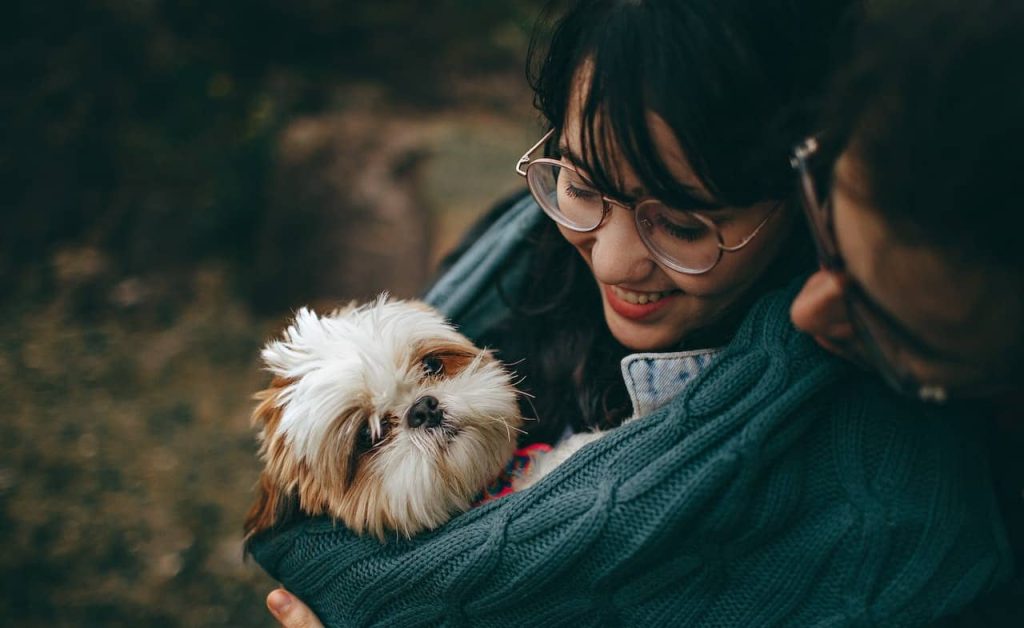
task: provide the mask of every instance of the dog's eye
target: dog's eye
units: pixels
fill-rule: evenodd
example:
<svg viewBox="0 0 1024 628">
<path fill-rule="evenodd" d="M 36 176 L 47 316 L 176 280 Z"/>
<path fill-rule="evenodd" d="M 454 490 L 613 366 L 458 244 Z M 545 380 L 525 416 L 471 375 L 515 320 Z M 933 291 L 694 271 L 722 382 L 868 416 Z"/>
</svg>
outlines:
<svg viewBox="0 0 1024 628">
<path fill-rule="evenodd" d="M 382 419 L 380 423 L 380 432 L 378 438 L 374 439 L 371 427 L 369 422 L 363 424 L 357 435 L 357 448 L 363 451 L 371 449 L 377 444 L 384 439 L 390 427 L 388 421 Z"/>
<path fill-rule="evenodd" d="M 444 374 L 444 362 L 439 358 L 435 356 L 426 356 L 422 361 L 423 371 L 429 376 L 434 376 Z"/>
<path fill-rule="evenodd" d="M 373 444 L 373 440 L 370 425 L 366 422 L 361 428 L 357 436 L 357 447 L 362 450 L 367 450 L 371 448 Z"/>
</svg>

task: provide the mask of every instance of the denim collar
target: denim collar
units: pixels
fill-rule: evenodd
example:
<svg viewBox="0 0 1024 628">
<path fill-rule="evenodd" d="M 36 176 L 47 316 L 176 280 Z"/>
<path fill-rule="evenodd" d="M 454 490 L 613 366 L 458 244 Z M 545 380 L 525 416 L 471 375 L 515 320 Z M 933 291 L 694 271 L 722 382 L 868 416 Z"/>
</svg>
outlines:
<svg viewBox="0 0 1024 628">
<path fill-rule="evenodd" d="M 711 362 L 712 358 L 722 350 L 717 348 L 663 353 L 637 353 L 628 355 L 621 360 L 621 367 L 623 376 L 634 409 L 633 418 L 646 415 L 661 407 L 674 397 Z"/>
</svg>

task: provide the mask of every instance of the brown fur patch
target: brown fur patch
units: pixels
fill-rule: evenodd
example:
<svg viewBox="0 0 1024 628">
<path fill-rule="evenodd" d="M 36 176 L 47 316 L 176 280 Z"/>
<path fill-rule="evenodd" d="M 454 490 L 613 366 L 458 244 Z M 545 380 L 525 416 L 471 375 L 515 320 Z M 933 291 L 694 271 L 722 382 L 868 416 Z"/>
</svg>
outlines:
<svg viewBox="0 0 1024 628">
<path fill-rule="evenodd" d="M 427 347 L 420 347 L 413 355 L 413 361 L 420 362 L 429 357 L 440 359 L 444 367 L 443 376 L 448 377 L 455 377 L 480 355 L 491 357 L 489 352 L 480 350 L 468 343 L 433 343 Z"/>
<path fill-rule="evenodd" d="M 244 524 L 245 539 L 247 541 L 256 535 L 276 527 L 294 515 L 297 509 L 295 496 L 279 488 L 266 473 L 261 473 L 256 500 L 247 514 Z"/>
<path fill-rule="evenodd" d="M 245 538 L 247 542 L 255 535 L 279 525 L 296 507 L 294 496 L 276 482 L 266 470 L 261 474 L 257 489 L 256 499 L 247 514 L 244 524 Z M 280 422 L 282 410 L 276 403 L 282 389 L 291 383 L 287 378 L 275 377 L 266 389 L 258 392 L 253 396 L 258 402 L 251 417 L 251 424 L 259 429 L 261 456 L 266 459 L 268 468 L 281 467 L 280 462 L 273 464 L 273 460 L 279 460 L 286 455 L 282 442 L 269 442 L 267 435 L 275 433 Z"/>
<path fill-rule="evenodd" d="M 484 423 L 461 427 L 472 432 L 465 437 L 479 450 L 461 458 L 463 469 L 455 468 L 446 456 L 450 441 L 430 445 L 437 450 L 433 455 L 439 459 L 436 487 L 445 487 L 430 504 L 444 504 L 431 510 L 418 503 L 414 513 L 408 506 L 391 502 L 384 490 L 383 474 L 395 458 L 378 457 L 394 444 L 407 426 L 403 419 L 390 414 L 379 418 L 390 424 L 380 443 L 369 449 L 360 444 L 360 431 L 369 421 L 373 422 L 378 411 L 369 397 L 346 399 L 347 410 L 333 418 L 304 458 L 300 460 L 285 434 L 278 434 L 284 412 L 280 395 L 295 381 L 276 376 L 266 389 L 254 395 L 258 402 L 252 416 L 252 423 L 259 431 L 260 457 L 264 464 L 255 501 L 245 520 L 246 541 L 262 532 L 279 527 L 300 510 L 311 516 L 328 515 L 341 521 L 356 534 L 371 534 L 382 541 L 392 532 L 410 537 L 425 526 L 435 526 L 446 519 L 445 510 L 468 510 L 471 497 L 499 470 L 511 453 L 515 440 L 509 429 L 519 427 L 514 401 L 509 403 L 509 424 L 495 422 L 494 417 L 477 417 Z M 426 342 L 405 355 L 412 363 L 395 367 L 413 369 L 402 376 L 414 375 L 426 357 L 440 359 L 444 371 L 423 377 L 442 379 L 461 375 L 474 361 L 495 362 L 494 354 L 473 345 L 467 340 L 444 333 L 443 337 Z M 433 382 L 422 380 L 408 384 L 429 388 Z M 429 306 L 409 301 L 411 306 L 434 312 Z M 379 436 L 375 422 L 370 428 Z"/>
</svg>

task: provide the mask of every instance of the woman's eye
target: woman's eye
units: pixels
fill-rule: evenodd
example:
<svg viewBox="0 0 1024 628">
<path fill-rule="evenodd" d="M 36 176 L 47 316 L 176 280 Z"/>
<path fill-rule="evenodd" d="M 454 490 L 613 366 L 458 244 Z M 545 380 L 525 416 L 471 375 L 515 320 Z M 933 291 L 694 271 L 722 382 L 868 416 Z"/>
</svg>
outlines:
<svg viewBox="0 0 1024 628">
<path fill-rule="evenodd" d="M 444 362 L 439 358 L 435 356 L 428 356 L 422 359 L 422 364 L 425 375 L 432 376 L 440 375 L 444 373 Z"/>
<path fill-rule="evenodd" d="M 573 170 L 568 168 L 560 168 L 556 176 L 561 185 L 563 193 L 567 198 L 576 200 L 577 199 L 589 200 L 600 196 L 596 189 L 584 179 L 579 174 Z"/>
<path fill-rule="evenodd" d="M 660 216 L 658 222 L 658 227 L 672 237 L 676 239 L 692 242 L 702 239 L 707 235 L 708 231 L 707 227 L 701 224 L 688 225 L 681 225 L 667 220 L 664 216 Z"/>
<path fill-rule="evenodd" d="M 567 198 L 588 200 L 597 196 L 596 192 L 592 190 L 579 187 L 570 183 L 565 185 L 564 191 Z"/>
</svg>

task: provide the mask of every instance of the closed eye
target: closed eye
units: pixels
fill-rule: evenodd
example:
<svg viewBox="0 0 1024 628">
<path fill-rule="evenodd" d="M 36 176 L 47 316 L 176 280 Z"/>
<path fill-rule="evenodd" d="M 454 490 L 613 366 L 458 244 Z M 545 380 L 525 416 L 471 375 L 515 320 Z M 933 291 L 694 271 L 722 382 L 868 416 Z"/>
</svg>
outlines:
<svg viewBox="0 0 1024 628">
<path fill-rule="evenodd" d="M 661 215 L 656 218 L 658 227 L 672 237 L 676 239 L 692 242 L 699 240 L 706 236 L 708 232 L 707 227 L 698 223 L 689 225 L 681 225 L 668 220 L 665 216 Z"/>
<path fill-rule="evenodd" d="M 567 197 L 573 199 L 580 199 L 589 200 L 599 196 L 595 191 L 578 187 L 568 182 L 564 187 L 564 192 Z"/>
</svg>

